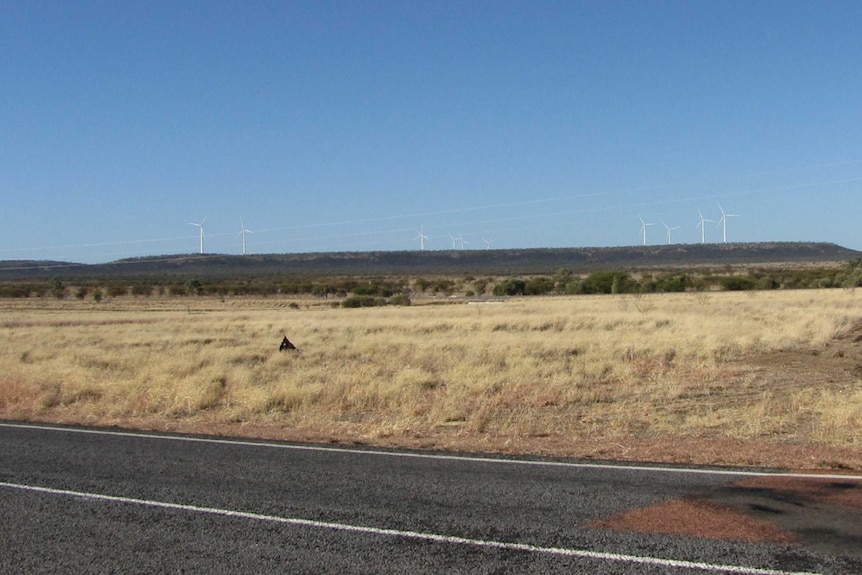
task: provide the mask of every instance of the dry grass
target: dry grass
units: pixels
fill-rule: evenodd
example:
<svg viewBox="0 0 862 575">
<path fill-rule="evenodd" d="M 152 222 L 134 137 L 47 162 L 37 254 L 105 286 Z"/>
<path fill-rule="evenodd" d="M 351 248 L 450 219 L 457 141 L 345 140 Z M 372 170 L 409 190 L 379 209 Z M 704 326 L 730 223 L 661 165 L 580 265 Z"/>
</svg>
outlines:
<svg viewBox="0 0 862 575">
<path fill-rule="evenodd" d="M 168 428 L 179 423 L 247 424 L 316 430 L 313 436 L 370 441 L 400 436 L 420 437 L 444 428 L 477 438 L 562 437 L 571 442 L 600 437 L 607 441 L 662 436 L 771 440 L 855 448 L 862 442 L 862 391 L 841 383 L 814 385 L 804 377 L 793 377 L 749 364 L 746 358 L 789 350 L 821 351 L 860 324 L 858 298 L 851 290 L 734 293 L 516 299 L 502 303 L 349 309 L 302 305 L 296 310 L 281 300 L 133 300 L 103 304 L 31 300 L 0 303 L 0 417 Z M 301 350 L 300 354 L 277 351 L 283 330 Z"/>
</svg>

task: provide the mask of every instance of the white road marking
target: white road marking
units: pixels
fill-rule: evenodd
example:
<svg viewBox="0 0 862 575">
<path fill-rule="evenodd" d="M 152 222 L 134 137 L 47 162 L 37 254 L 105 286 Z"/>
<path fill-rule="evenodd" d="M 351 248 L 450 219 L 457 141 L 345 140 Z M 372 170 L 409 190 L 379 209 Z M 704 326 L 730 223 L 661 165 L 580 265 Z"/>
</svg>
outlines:
<svg viewBox="0 0 862 575">
<path fill-rule="evenodd" d="M 0 427 L 14 428 L 147 439 L 253 447 L 261 447 L 302 451 L 315 451 L 344 454 L 436 460 L 478 463 L 557 467 L 572 468 L 595 469 L 706 475 L 822 479 L 850 481 L 862 481 L 862 476 L 837 474 L 764 472 L 743 470 L 713 469 L 621 464 L 609 464 L 541 460 L 509 459 L 486 457 L 451 455 L 435 453 L 426 453 L 347 448 L 334 446 L 290 444 L 259 441 L 195 437 L 177 435 L 173 436 L 142 432 L 131 432 L 24 424 L 0 422 Z"/>
<path fill-rule="evenodd" d="M 812 572 L 796 572 L 729 565 L 724 565 L 640 556 L 600 552 L 586 550 L 537 546 L 528 544 L 466 538 L 462 537 L 337 523 L 269 515 L 216 508 L 116 496 L 4 482 L 0 482 L 0 487 L 24 491 L 164 509 L 208 514 L 226 517 L 278 523 L 306 527 L 410 539 L 439 543 L 571 557 L 592 560 L 697 570 L 719 573 L 732 573 L 744 575 L 820 575 Z"/>
</svg>

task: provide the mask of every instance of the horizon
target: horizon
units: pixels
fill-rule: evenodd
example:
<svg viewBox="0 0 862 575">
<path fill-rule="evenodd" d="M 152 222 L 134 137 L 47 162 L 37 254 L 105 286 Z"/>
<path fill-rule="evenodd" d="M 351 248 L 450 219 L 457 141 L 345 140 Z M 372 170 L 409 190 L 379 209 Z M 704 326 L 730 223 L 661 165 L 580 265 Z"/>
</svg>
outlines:
<svg viewBox="0 0 862 575">
<path fill-rule="evenodd" d="M 365 5 L 339 0 L 249 4 L 231 0 L 192 6 L 158 0 L 144 5 L 87 1 L 45 7 L 12 0 L 0 14 L 0 74 L 11 80 L 0 85 L 8 113 L 0 137 L 0 260 L 94 264 L 171 254 L 290 254 L 428 250 L 541 249 L 657 246 L 679 244 L 725 243 L 724 211 L 727 243 L 819 242 L 862 251 L 857 214 L 862 212 L 862 136 L 856 95 L 862 88 L 855 61 L 862 48 L 862 5 L 844 0 L 825 5 L 797 2 L 739 4 L 642 1 L 631 3 L 477 1 L 469 4 L 414 1 Z"/>
<path fill-rule="evenodd" d="M 133 256 L 110 261 L 92 263 L 57 260 L 0 260 L 0 264 L 13 264 L 26 263 L 33 264 L 34 268 L 52 267 L 106 266 L 137 263 L 142 260 L 151 261 L 171 261 L 179 259 L 198 259 L 227 257 L 236 258 L 254 258 L 274 256 L 321 256 L 347 254 L 354 255 L 386 253 L 391 254 L 417 254 L 424 253 L 435 254 L 466 251 L 482 253 L 487 252 L 550 251 L 628 250 L 661 249 L 687 247 L 702 247 L 706 248 L 723 246 L 728 249 L 747 249 L 752 247 L 778 245 L 784 246 L 803 245 L 833 246 L 838 249 L 851 251 L 862 255 L 862 250 L 857 250 L 831 242 L 777 241 L 763 241 L 761 242 L 716 242 L 677 244 L 630 245 L 626 246 L 569 246 L 517 248 L 495 248 L 470 250 L 461 248 L 439 249 L 372 250 L 305 252 L 233 253 L 206 253 L 192 252 L 169 254 L 155 254 L 140 256 Z M 0 267 L 0 272 L 18 269 L 28 269 L 15 266 L 7 268 Z"/>
</svg>

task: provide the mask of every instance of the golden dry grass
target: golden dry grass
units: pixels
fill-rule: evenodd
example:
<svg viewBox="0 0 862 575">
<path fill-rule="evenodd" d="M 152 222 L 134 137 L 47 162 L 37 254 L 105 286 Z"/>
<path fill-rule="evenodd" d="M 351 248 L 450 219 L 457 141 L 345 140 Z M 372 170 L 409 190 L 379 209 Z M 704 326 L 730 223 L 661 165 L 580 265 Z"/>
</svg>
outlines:
<svg viewBox="0 0 862 575">
<path fill-rule="evenodd" d="M 0 302 L 0 417 L 165 428 L 176 422 L 263 425 L 317 430 L 316 436 L 364 440 L 430 434 L 436 429 L 449 429 L 478 438 L 561 437 L 573 442 L 587 438 L 704 437 L 790 441 L 810 445 L 857 447 L 862 443 L 862 397 L 858 377 L 830 383 L 747 362 L 749 358 L 796 350 L 816 353 L 859 326 L 862 317 L 856 292 L 844 290 L 685 294 L 515 299 L 500 303 L 347 309 L 303 303 L 295 310 L 282 300 L 118 300 L 100 305 L 84 302 L 35 300 Z M 283 330 L 302 351 L 298 353 L 277 351 Z"/>
</svg>

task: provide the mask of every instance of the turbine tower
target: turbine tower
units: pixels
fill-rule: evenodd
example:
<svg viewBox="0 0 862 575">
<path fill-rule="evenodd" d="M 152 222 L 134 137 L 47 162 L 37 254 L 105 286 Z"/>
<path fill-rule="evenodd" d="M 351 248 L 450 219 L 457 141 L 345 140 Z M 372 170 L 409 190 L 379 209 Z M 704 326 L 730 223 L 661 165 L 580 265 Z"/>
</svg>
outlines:
<svg viewBox="0 0 862 575">
<path fill-rule="evenodd" d="M 423 227 L 421 224 L 419 229 L 416 238 L 420 240 L 420 250 L 424 251 L 425 249 L 425 242 L 428 238 L 429 237 L 425 235 L 423 231 Z"/>
<path fill-rule="evenodd" d="M 702 232 L 702 239 L 701 244 L 705 243 L 705 222 L 711 222 L 714 220 L 704 219 L 702 212 L 699 208 L 698 210 L 700 217 L 700 221 L 697 227 L 700 227 Z"/>
<path fill-rule="evenodd" d="M 254 232 L 245 228 L 241 217 L 241 229 L 237 236 L 237 237 L 242 236 L 242 254 L 245 255 L 247 254 L 246 243 L 246 234 L 249 233 L 253 234 Z"/>
<path fill-rule="evenodd" d="M 667 230 L 667 244 L 669 245 L 672 243 L 671 238 L 671 233 L 674 229 L 675 230 L 680 228 L 678 226 L 674 227 L 668 227 L 666 223 L 662 222 L 662 223 Z"/>
<path fill-rule="evenodd" d="M 204 255 L 204 229 L 203 225 L 208 217 L 208 215 L 199 223 L 190 223 L 190 225 L 196 226 L 200 228 L 200 253 Z"/>
<path fill-rule="evenodd" d="M 641 232 L 643 236 L 643 245 L 645 246 L 647 245 L 646 234 L 646 228 L 649 226 L 656 225 L 653 223 L 647 223 L 640 217 L 642 216 L 638 216 L 638 217 L 642 224 L 641 228 Z"/>
<path fill-rule="evenodd" d="M 723 242 L 727 244 L 727 232 L 726 228 L 727 224 L 727 218 L 732 217 L 738 217 L 738 214 L 730 214 L 725 212 L 720 204 L 718 204 L 722 214 L 722 216 L 717 225 L 723 225 Z"/>
</svg>

